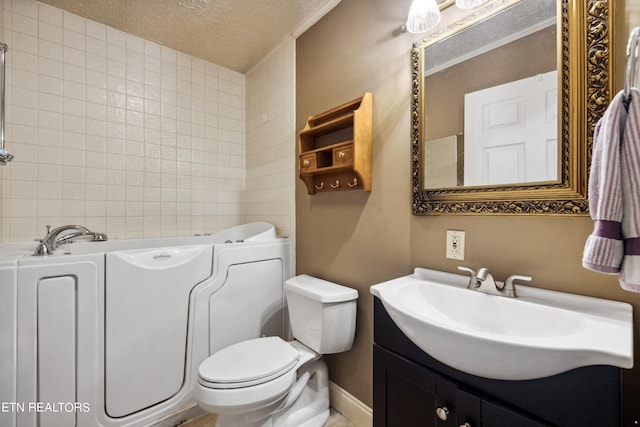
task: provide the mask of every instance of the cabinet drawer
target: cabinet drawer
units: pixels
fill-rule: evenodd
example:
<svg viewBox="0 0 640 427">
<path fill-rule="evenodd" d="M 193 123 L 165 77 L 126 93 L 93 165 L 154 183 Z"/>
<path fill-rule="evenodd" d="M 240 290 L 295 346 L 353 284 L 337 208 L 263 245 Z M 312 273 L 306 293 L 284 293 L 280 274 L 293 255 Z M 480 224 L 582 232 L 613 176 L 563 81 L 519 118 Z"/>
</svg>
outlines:
<svg viewBox="0 0 640 427">
<path fill-rule="evenodd" d="M 333 165 L 349 165 L 353 164 L 353 154 L 354 152 L 353 145 L 349 144 L 349 145 L 340 146 L 333 149 Z"/>
<path fill-rule="evenodd" d="M 300 157 L 300 169 L 301 173 L 308 172 L 317 169 L 316 160 L 316 156 L 312 153 L 313 154 L 304 155 Z"/>
</svg>

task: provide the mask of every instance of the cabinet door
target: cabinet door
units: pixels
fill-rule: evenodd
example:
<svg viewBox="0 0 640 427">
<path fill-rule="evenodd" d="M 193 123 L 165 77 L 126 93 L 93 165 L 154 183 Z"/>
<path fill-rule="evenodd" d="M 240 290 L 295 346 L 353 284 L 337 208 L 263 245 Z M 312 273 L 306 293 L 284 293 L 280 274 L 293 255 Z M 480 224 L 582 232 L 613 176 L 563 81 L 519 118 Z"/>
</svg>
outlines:
<svg viewBox="0 0 640 427">
<path fill-rule="evenodd" d="M 482 427 L 551 427 L 554 425 L 535 420 L 525 415 L 495 404 L 484 399 L 482 402 Z"/>
<path fill-rule="evenodd" d="M 455 426 L 468 427 L 478 427 L 482 425 L 480 421 L 481 417 L 481 399 L 475 395 L 474 395 L 463 390 L 457 389 L 456 392 L 456 421 Z"/>
<path fill-rule="evenodd" d="M 436 416 L 435 375 L 417 364 L 392 354 L 374 345 L 374 391 L 373 408 L 374 418 L 373 423 L 374 427 L 436 427 Z"/>
<path fill-rule="evenodd" d="M 460 424 L 456 424 L 459 410 L 457 393 L 458 393 L 456 384 L 436 374 L 436 414 L 435 425 L 438 427 L 456 427 Z"/>
<path fill-rule="evenodd" d="M 456 383 L 412 361 L 387 350 L 374 344 L 373 353 L 374 386 L 373 401 L 373 427 L 546 427 L 554 426 L 530 417 L 524 414 L 497 404 L 459 388 Z"/>
</svg>

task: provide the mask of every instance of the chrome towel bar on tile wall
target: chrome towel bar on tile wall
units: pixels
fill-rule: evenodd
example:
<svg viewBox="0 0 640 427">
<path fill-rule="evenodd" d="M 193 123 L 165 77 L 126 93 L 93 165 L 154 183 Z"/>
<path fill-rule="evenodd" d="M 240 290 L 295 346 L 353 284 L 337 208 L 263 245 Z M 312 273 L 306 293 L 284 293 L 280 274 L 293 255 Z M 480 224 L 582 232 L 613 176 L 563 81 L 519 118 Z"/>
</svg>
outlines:
<svg viewBox="0 0 640 427">
<path fill-rule="evenodd" d="M 5 78 L 6 74 L 5 72 L 6 52 L 8 47 L 5 43 L 0 43 L 0 70 L 1 74 L 0 79 L 0 165 L 5 165 L 15 157 L 5 150 Z"/>
<path fill-rule="evenodd" d="M 625 100 L 628 100 L 630 93 L 632 87 L 636 87 L 639 65 L 640 67 L 640 27 L 636 27 L 631 31 L 627 46 L 626 57 L 624 92 Z"/>
</svg>

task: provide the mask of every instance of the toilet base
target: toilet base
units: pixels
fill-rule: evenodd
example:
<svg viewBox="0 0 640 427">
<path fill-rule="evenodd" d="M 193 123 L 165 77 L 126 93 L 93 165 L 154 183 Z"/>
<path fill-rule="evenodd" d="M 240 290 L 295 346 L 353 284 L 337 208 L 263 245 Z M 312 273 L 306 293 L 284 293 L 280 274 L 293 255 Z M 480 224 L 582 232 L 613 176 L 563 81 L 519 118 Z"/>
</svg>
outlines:
<svg viewBox="0 0 640 427">
<path fill-rule="evenodd" d="M 270 407 L 242 414 L 229 414 L 219 413 L 215 427 L 324 427 L 329 417 L 329 390 L 328 371 L 326 363 L 320 358 L 301 368 L 298 374 L 297 384 L 304 378 L 306 373 L 310 374 L 309 379 L 298 398 L 289 403 L 286 398 L 282 399 L 281 405 L 287 404 L 287 406 L 278 408 Z M 297 388 L 294 384 L 292 391 Z"/>
</svg>

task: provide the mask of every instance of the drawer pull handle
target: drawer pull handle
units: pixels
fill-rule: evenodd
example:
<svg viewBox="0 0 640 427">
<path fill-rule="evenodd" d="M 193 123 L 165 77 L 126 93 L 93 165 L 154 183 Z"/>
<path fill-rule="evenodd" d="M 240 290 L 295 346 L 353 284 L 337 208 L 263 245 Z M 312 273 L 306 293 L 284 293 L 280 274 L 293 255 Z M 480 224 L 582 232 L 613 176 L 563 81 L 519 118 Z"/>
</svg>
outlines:
<svg viewBox="0 0 640 427">
<path fill-rule="evenodd" d="M 303 166 L 309 166 L 310 164 L 310 160 L 308 159 L 304 159 L 303 162 Z"/>
<path fill-rule="evenodd" d="M 347 183 L 349 187 L 351 187 L 352 188 L 357 186 L 358 184 L 357 178 L 354 178 L 352 184 L 351 182 Z"/>
<path fill-rule="evenodd" d="M 446 407 L 440 407 L 436 409 L 436 413 L 439 419 L 443 420 L 443 421 L 447 420 L 449 412 L 448 408 Z"/>
<path fill-rule="evenodd" d="M 319 186 L 317 185 L 315 185 L 315 188 L 318 190 L 320 190 L 324 188 L 324 182 L 321 182 Z"/>
<path fill-rule="evenodd" d="M 340 183 L 340 182 L 341 181 L 337 180 L 336 179 L 335 184 L 330 184 L 331 188 L 335 189 L 339 187 Z"/>
<path fill-rule="evenodd" d="M 344 159 L 346 157 L 346 153 L 344 151 L 340 151 L 337 153 L 337 157 L 340 159 Z"/>
</svg>

